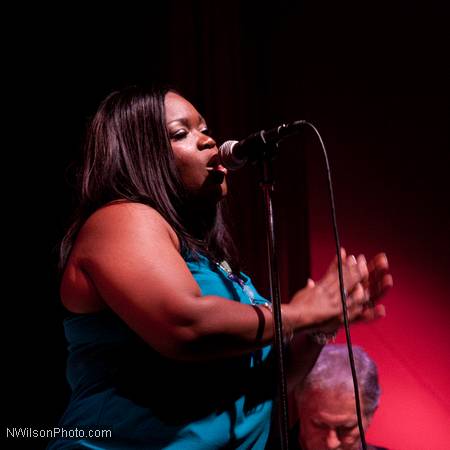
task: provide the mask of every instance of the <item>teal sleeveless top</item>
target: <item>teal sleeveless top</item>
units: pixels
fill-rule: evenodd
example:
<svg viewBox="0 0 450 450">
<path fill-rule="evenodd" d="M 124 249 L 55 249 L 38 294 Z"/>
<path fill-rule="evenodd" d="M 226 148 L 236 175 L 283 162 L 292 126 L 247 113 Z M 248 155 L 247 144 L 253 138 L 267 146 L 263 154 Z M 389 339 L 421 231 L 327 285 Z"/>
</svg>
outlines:
<svg viewBox="0 0 450 450">
<path fill-rule="evenodd" d="M 181 362 L 164 357 L 149 346 L 118 317 L 108 310 L 92 314 L 74 315 L 63 321 L 68 347 L 67 378 L 72 391 L 69 404 L 59 424 L 60 433 L 47 449 L 147 449 L 193 450 L 222 449 L 264 449 L 269 431 L 274 383 L 270 347 L 242 356 L 203 362 Z M 240 303 L 254 304 L 267 302 L 255 290 L 249 278 L 242 274 L 238 278 L 203 256 L 196 259 L 186 258 L 186 263 L 204 295 L 217 295 Z M 110 434 L 100 438 L 100 430 L 110 430 Z"/>
</svg>

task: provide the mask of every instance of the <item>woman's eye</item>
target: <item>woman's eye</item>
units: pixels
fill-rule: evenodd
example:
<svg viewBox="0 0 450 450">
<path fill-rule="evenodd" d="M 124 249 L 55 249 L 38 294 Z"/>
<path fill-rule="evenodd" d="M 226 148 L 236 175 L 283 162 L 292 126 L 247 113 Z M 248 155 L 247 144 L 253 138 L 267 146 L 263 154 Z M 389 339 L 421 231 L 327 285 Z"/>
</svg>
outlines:
<svg viewBox="0 0 450 450">
<path fill-rule="evenodd" d="M 178 130 L 172 133 L 170 133 L 170 138 L 174 140 L 180 140 L 187 136 L 187 131 L 182 129 L 180 130 Z"/>
<path fill-rule="evenodd" d="M 212 132 L 211 129 L 207 128 L 205 128 L 201 130 L 201 133 L 208 136 L 212 136 Z"/>
</svg>

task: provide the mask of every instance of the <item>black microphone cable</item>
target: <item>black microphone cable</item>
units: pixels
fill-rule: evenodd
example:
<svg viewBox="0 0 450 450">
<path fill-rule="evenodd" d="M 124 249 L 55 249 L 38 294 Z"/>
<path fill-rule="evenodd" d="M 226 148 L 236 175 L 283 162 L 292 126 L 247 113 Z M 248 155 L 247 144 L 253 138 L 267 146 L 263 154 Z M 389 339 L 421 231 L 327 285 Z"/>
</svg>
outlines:
<svg viewBox="0 0 450 450">
<path fill-rule="evenodd" d="M 342 259 L 340 249 L 340 240 L 337 225 L 335 203 L 331 176 L 331 172 L 328 157 L 324 143 L 320 134 L 316 127 L 308 121 L 303 120 L 298 122 L 308 126 L 313 129 L 319 140 L 324 156 L 327 174 L 327 182 L 331 209 L 333 232 L 335 241 L 338 264 L 338 271 L 341 299 L 343 311 L 344 325 L 345 332 L 354 389 L 357 419 L 361 442 L 363 450 L 367 450 L 367 446 L 362 419 L 358 381 L 356 371 L 352 347 L 346 299 L 346 294 L 344 286 L 343 278 Z"/>
</svg>

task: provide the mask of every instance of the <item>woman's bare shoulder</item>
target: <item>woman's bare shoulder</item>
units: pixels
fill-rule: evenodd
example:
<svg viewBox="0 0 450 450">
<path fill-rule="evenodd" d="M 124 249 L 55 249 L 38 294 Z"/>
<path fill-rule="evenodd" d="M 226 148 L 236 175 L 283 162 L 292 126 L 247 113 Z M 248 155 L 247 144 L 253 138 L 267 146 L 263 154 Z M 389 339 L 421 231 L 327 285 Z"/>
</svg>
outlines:
<svg viewBox="0 0 450 450">
<path fill-rule="evenodd" d="M 132 238 L 136 239 L 141 235 L 159 239 L 165 239 L 169 238 L 177 249 L 179 249 L 179 241 L 175 232 L 171 226 L 157 210 L 145 204 L 141 203 L 122 201 L 110 203 L 100 208 L 91 215 L 81 229 L 78 238 L 79 242 L 90 241 L 94 239 L 100 242 L 102 237 L 109 238 L 123 239 Z"/>
<path fill-rule="evenodd" d="M 165 251 L 179 255 L 179 241 L 175 232 L 166 220 L 153 208 L 141 203 L 121 202 L 114 202 L 99 209 L 90 216 L 81 229 L 77 237 L 63 275 L 61 287 L 61 297 L 66 308 L 74 312 L 92 312 L 106 307 L 104 300 L 92 280 L 92 273 L 97 272 L 114 273 L 116 277 L 130 268 L 143 267 L 148 263 L 147 258 L 156 256 Z"/>
</svg>

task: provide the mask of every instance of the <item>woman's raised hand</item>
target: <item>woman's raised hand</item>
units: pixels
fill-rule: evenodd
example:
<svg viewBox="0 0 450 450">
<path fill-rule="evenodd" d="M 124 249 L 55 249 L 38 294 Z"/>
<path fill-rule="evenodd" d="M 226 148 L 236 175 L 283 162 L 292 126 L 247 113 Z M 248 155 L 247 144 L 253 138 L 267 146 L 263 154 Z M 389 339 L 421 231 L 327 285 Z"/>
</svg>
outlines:
<svg viewBox="0 0 450 450">
<path fill-rule="evenodd" d="M 389 266 L 385 253 L 380 253 L 367 264 L 364 254 L 357 257 L 352 255 L 346 256 L 345 250 L 341 250 L 344 286 L 348 316 L 350 321 L 367 321 L 385 316 L 385 306 L 376 303 L 387 291 L 393 285 L 392 276 L 388 273 Z M 335 258 L 322 278 L 316 282 L 309 280 L 306 287 L 296 293 L 289 304 L 283 306 L 283 312 L 287 319 L 296 330 L 301 329 L 326 332 L 327 333 L 335 331 L 343 322 L 343 314 L 337 264 L 337 258 Z"/>
</svg>

